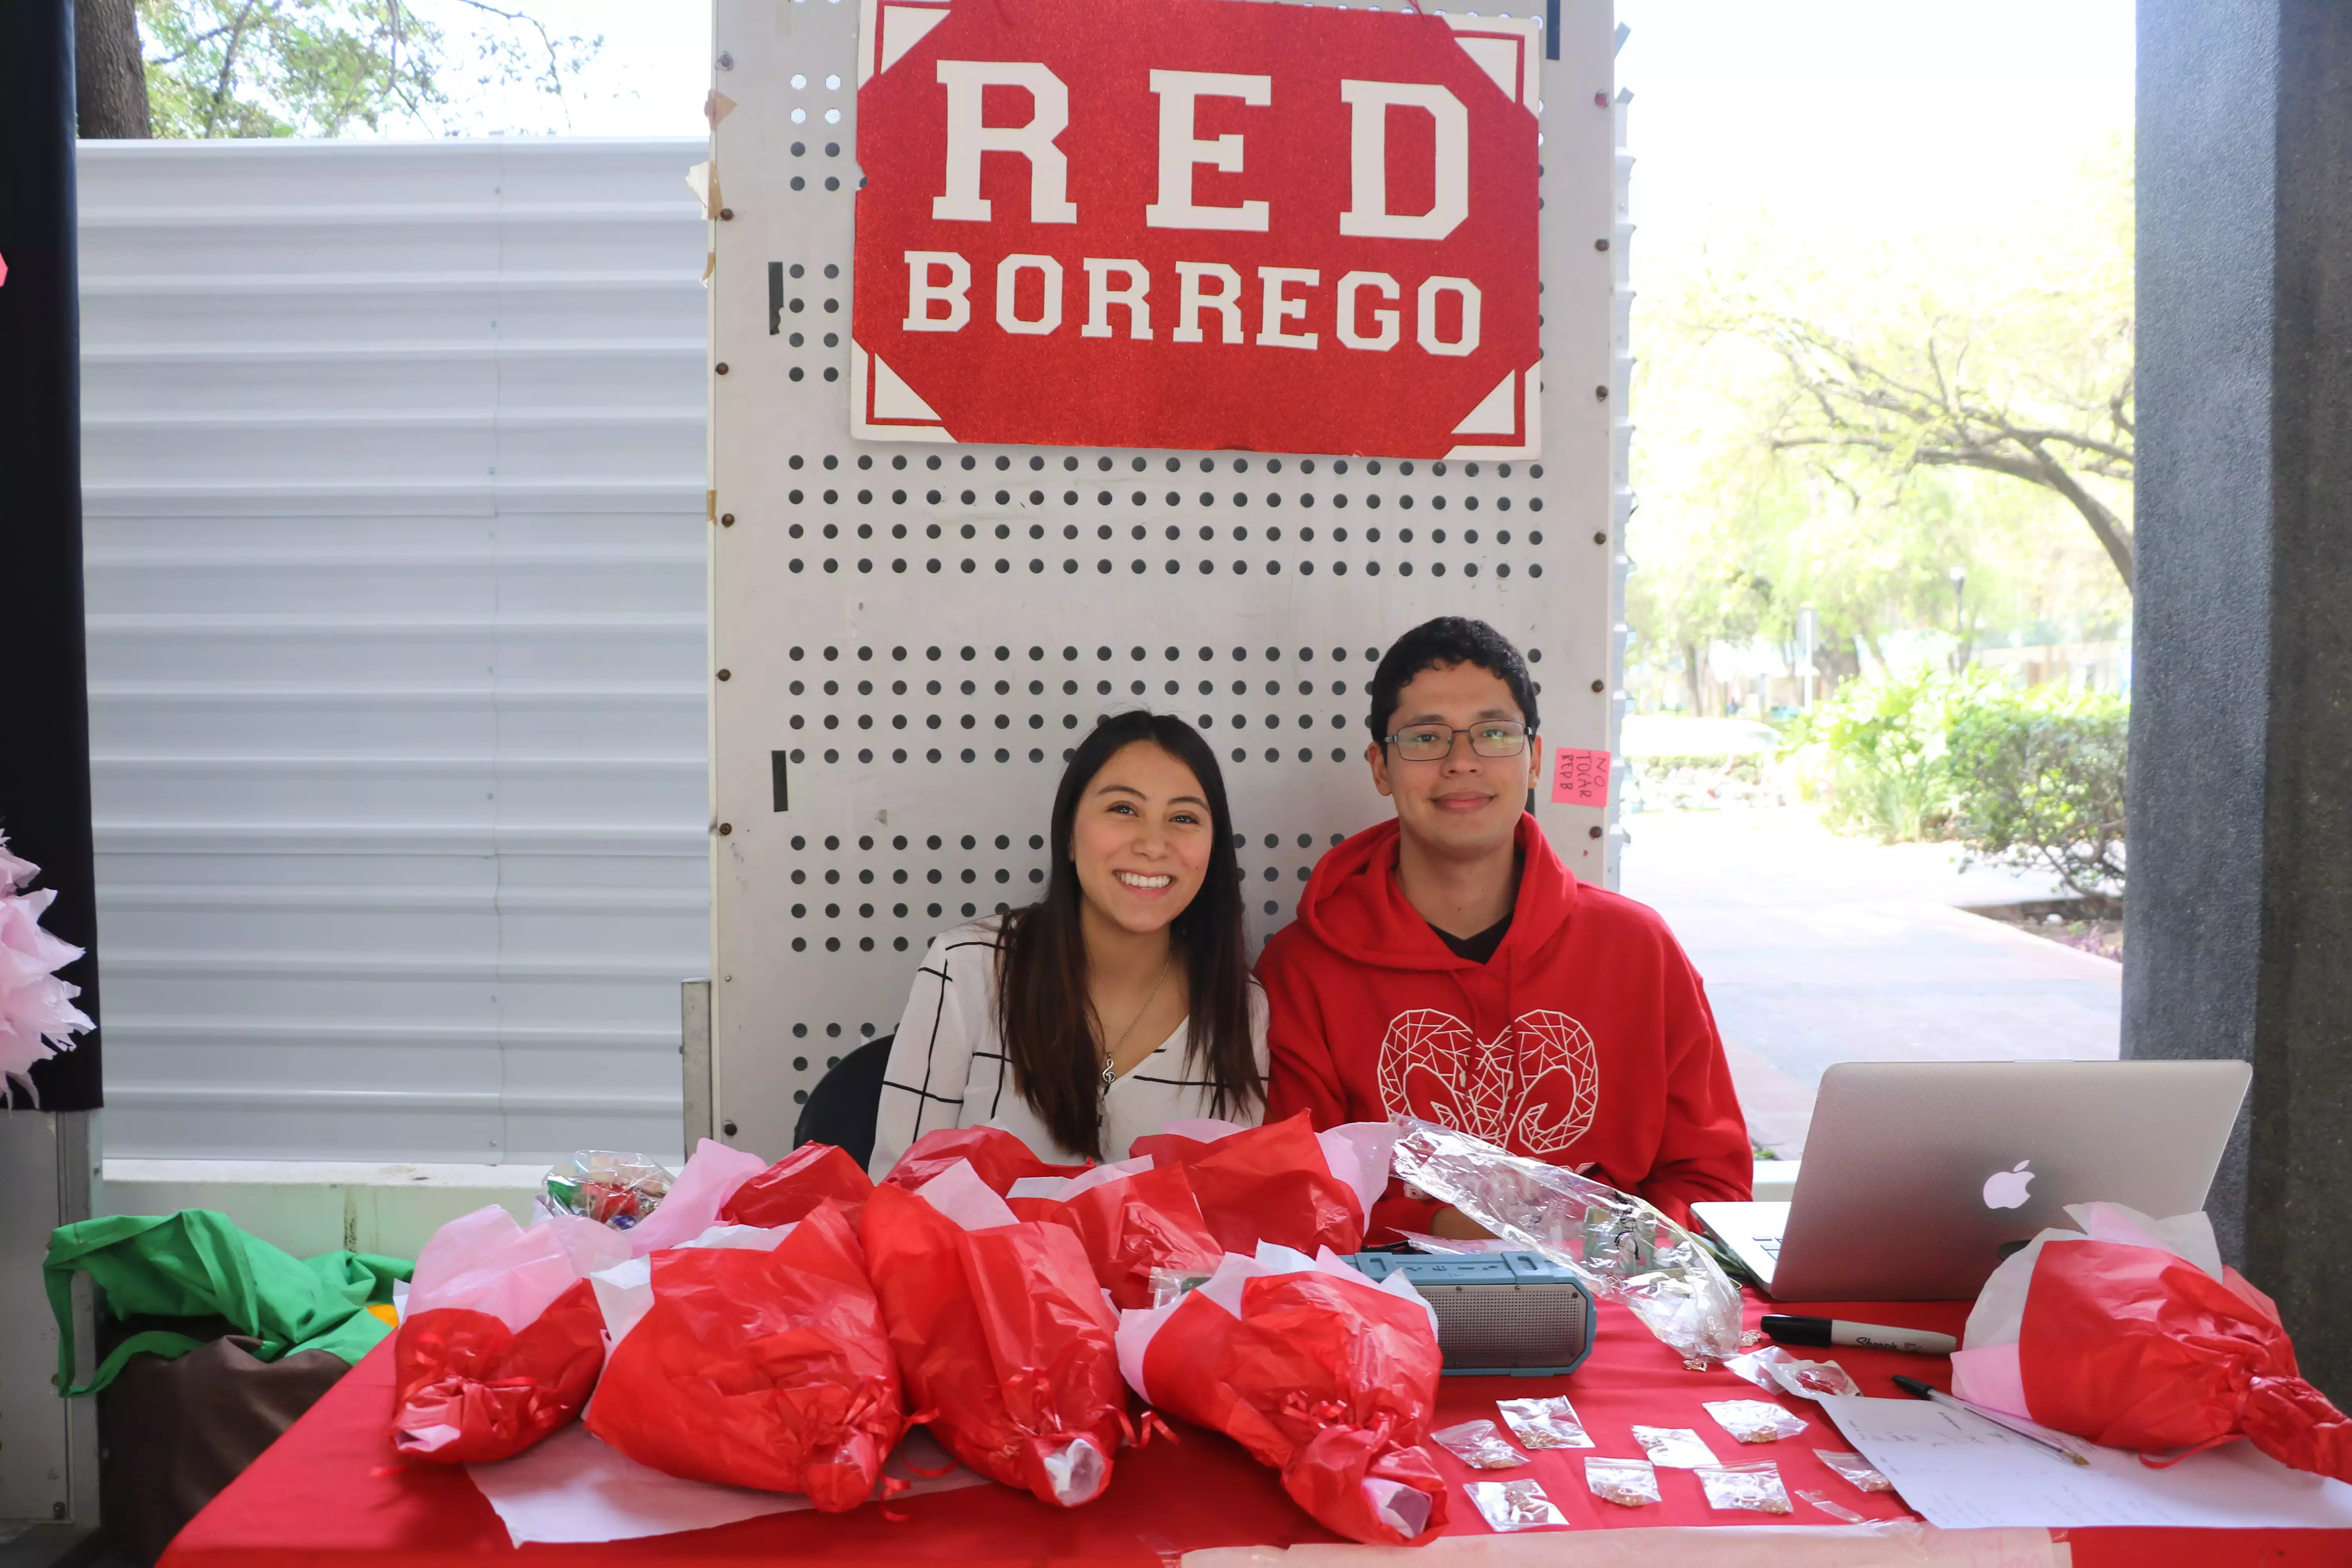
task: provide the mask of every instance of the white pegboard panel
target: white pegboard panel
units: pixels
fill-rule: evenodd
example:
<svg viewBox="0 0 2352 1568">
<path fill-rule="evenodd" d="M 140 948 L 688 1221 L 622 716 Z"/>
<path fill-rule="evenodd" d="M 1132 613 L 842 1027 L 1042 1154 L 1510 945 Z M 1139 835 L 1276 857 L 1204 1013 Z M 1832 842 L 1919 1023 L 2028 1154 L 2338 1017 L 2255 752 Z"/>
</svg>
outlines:
<svg viewBox="0 0 2352 1568">
<path fill-rule="evenodd" d="M 1145 703 L 1199 723 L 1225 763 L 1256 943 L 1288 920 L 1314 858 L 1338 838 L 1389 815 L 1367 776 L 1364 689 L 1381 649 L 1403 629 L 1441 613 L 1479 616 L 1505 630 L 1535 661 L 1547 746 L 1608 747 L 1613 683 L 1614 418 L 1624 388 L 1612 318 L 1619 209 L 1612 7 L 1601 0 L 1563 5 L 1558 59 L 1543 64 L 1544 457 L 1534 462 L 1416 462 L 1316 455 L 872 443 L 850 438 L 848 331 L 856 165 L 856 6 L 834 0 L 718 0 L 713 86 L 729 102 L 713 131 L 711 626 L 716 1097 L 730 1142 L 772 1156 L 785 1151 L 804 1093 L 858 1040 L 893 1028 L 927 938 L 971 914 L 1027 900 L 1044 877 L 1042 836 L 1066 750 L 1108 709 Z M 1538 817 L 1578 874 L 1603 878 L 1605 812 L 1539 802 Z"/>
</svg>

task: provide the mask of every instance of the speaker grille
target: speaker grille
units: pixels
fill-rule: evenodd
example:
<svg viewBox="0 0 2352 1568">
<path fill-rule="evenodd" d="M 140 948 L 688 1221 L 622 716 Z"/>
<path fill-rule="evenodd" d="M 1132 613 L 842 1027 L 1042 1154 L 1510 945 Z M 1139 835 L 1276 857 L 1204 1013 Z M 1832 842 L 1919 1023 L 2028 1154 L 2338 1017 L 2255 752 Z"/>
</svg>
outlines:
<svg viewBox="0 0 2352 1568">
<path fill-rule="evenodd" d="M 1449 1285 L 1418 1283 L 1416 1287 L 1436 1314 L 1444 1364 L 1448 1369 L 1559 1366 L 1573 1363 L 1585 1349 L 1591 1330 L 1584 1297 L 1570 1283 Z"/>
</svg>

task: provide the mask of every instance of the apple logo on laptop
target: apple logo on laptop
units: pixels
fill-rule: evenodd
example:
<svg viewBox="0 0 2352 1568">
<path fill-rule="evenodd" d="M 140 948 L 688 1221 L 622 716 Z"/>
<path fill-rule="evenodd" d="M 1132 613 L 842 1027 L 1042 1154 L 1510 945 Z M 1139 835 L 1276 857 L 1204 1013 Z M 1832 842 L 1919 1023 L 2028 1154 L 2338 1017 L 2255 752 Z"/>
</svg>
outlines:
<svg viewBox="0 0 2352 1568">
<path fill-rule="evenodd" d="M 2021 1160 L 2010 1171 L 1997 1172 L 1985 1180 L 1982 1191 L 1983 1203 L 1990 1209 L 2010 1209 L 2023 1206 L 2029 1200 L 2029 1185 L 2035 1173 L 2027 1169 L 2031 1160 Z"/>
</svg>

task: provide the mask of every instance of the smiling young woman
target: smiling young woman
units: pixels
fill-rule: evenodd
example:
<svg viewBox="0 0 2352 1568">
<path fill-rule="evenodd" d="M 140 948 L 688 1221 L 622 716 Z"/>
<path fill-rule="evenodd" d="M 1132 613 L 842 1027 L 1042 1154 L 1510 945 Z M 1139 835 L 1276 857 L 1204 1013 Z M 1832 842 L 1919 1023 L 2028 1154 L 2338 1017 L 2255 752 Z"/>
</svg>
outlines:
<svg viewBox="0 0 2352 1568">
<path fill-rule="evenodd" d="M 1181 1118 L 1215 1116 L 1254 1124 L 1262 1115 L 1267 1006 L 1249 972 L 1232 824 L 1214 752 L 1183 720 L 1139 710 L 1108 716 L 1075 751 L 1053 802 L 1047 891 L 1037 904 L 959 927 L 935 939 L 919 973 L 887 1067 L 870 1168 L 877 1178 L 925 1131 L 987 1124 L 1012 1131 L 1048 1161 L 1123 1159 L 1131 1142 Z"/>
</svg>

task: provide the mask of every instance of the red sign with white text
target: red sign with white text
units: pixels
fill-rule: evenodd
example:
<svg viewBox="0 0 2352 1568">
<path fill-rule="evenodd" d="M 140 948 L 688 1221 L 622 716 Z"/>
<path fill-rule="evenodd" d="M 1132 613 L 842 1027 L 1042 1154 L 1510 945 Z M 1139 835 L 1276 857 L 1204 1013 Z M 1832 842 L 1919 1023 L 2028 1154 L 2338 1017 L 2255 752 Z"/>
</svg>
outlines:
<svg viewBox="0 0 2352 1568">
<path fill-rule="evenodd" d="M 1538 455 L 1538 99 L 1540 34 L 1534 22 L 1210 0 L 866 0 L 861 47 L 852 389 L 854 434 L 868 439 L 1318 452 L 1423 458 Z"/>
</svg>

